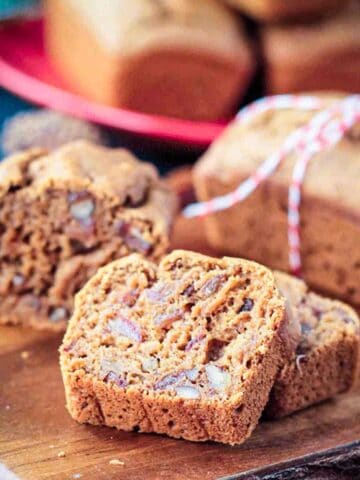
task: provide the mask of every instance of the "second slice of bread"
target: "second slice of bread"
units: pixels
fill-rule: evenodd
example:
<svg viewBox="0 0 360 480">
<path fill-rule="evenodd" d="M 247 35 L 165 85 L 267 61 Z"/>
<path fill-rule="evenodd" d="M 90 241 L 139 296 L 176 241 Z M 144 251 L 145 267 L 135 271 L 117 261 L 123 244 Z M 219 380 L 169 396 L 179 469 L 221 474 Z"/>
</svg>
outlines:
<svg viewBox="0 0 360 480">
<path fill-rule="evenodd" d="M 303 281 L 283 273 L 275 272 L 275 278 L 278 287 L 287 300 L 293 317 L 293 321 L 300 324 L 301 330 L 301 337 L 295 352 L 295 357 L 282 368 L 272 389 L 266 411 L 268 416 L 281 417 L 322 401 L 349 390 L 357 383 L 360 363 L 360 323 L 356 312 L 349 306 L 341 302 L 323 297 L 309 290 Z"/>
</svg>

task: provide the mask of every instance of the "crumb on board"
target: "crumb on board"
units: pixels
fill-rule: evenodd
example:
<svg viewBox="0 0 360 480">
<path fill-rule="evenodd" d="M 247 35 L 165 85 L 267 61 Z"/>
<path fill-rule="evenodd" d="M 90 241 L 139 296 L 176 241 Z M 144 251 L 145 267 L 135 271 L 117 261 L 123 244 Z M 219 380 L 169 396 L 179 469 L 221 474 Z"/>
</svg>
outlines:
<svg viewBox="0 0 360 480">
<path fill-rule="evenodd" d="M 66 455 L 65 451 L 61 451 L 56 455 L 60 458 L 64 458 Z"/>
<path fill-rule="evenodd" d="M 20 355 L 23 360 L 27 360 L 29 358 L 30 354 L 30 352 L 28 351 L 22 351 Z"/>
<path fill-rule="evenodd" d="M 82 477 L 82 474 L 80 473 L 74 473 L 73 476 L 74 479 L 78 479 Z"/>
<path fill-rule="evenodd" d="M 6 411 L 10 410 L 11 406 L 10 408 L 10 405 L 6 405 L 5 408 Z"/>
<path fill-rule="evenodd" d="M 125 465 L 125 462 L 122 461 L 118 459 L 113 459 L 109 461 L 109 464 L 112 465 Z"/>
</svg>

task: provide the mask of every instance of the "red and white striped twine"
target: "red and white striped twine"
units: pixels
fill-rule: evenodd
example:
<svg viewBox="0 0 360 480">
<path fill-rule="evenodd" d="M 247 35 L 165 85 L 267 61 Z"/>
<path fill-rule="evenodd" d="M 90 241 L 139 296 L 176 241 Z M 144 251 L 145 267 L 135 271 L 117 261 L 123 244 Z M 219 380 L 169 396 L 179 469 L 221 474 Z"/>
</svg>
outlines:
<svg viewBox="0 0 360 480">
<path fill-rule="evenodd" d="M 301 190 L 308 164 L 315 154 L 331 147 L 341 140 L 347 131 L 360 120 L 360 95 L 352 95 L 332 104 L 329 108 L 325 108 L 323 100 L 312 96 L 281 95 L 261 99 L 241 110 L 237 116 L 237 121 L 244 123 L 258 114 L 270 110 L 289 109 L 313 110 L 318 111 L 307 124 L 291 133 L 285 140 L 281 148 L 267 158 L 255 171 L 250 177 L 245 180 L 233 191 L 225 195 L 217 197 L 205 202 L 201 202 L 188 205 L 183 211 L 183 215 L 188 218 L 208 215 L 229 208 L 248 197 L 264 180 L 271 176 L 287 156 L 294 151 L 298 156 L 292 174 L 288 199 L 288 223 L 289 263 L 291 271 L 299 276 L 301 270 L 300 243 L 300 218 Z"/>
</svg>

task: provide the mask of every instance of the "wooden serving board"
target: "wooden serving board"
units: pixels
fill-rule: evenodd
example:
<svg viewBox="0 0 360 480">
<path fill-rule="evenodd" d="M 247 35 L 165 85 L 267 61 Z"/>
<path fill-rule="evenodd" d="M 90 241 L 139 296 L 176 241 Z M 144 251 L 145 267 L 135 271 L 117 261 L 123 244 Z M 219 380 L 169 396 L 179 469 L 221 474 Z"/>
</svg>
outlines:
<svg viewBox="0 0 360 480">
<path fill-rule="evenodd" d="M 353 479 L 360 477 L 360 389 L 279 421 L 262 421 L 250 439 L 240 447 L 229 447 L 211 443 L 198 444 L 157 435 L 119 432 L 109 428 L 79 425 L 70 418 L 65 409 L 63 389 L 58 364 L 58 350 L 62 335 L 5 327 L 0 327 L 0 461 L 24 480 L 65 480 L 69 479 L 98 480 L 124 479 L 139 480 L 171 479 L 204 480 L 223 478 L 272 479 L 312 478 L 317 480 L 330 478 Z M 176 226 L 174 246 L 209 252 L 203 237 L 201 221 L 179 220 Z M 0 467 L 0 480 L 5 480 L 6 476 L 2 476 Z M 335 447 L 334 451 L 319 453 Z"/>
</svg>

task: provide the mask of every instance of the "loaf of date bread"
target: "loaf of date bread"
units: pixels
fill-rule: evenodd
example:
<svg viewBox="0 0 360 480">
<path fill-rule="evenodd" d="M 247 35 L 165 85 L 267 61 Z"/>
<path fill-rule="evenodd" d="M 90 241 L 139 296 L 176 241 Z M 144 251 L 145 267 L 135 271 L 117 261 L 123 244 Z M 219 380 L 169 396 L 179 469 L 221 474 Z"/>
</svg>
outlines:
<svg viewBox="0 0 360 480">
<path fill-rule="evenodd" d="M 242 12 L 259 21 L 264 22 L 272 22 L 308 20 L 312 20 L 322 16 L 326 16 L 343 7 L 347 2 L 347 0 L 302 0 L 298 1 L 290 0 L 224 0 L 229 4 L 238 9 Z"/>
<path fill-rule="evenodd" d="M 253 70 L 253 56 L 241 24 L 234 14 L 219 2 L 212 0 L 94 0 L 48 0 L 45 5 L 46 41 L 47 49 L 54 65 L 74 89 L 90 99 L 113 106 L 182 118 L 211 120 L 229 116 L 248 84 Z"/>
<path fill-rule="evenodd" d="M 64 329 L 73 307 L 73 295 L 101 265 L 133 252 L 140 252 L 155 261 L 166 252 L 168 243 L 169 230 L 175 207 L 175 198 L 160 181 L 154 166 L 137 161 L 128 151 L 120 149 L 109 149 L 78 140 L 50 153 L 40 150 L 29 150 L 4 160 L 0 166 L 0 323 L 31 325 L 38 328 Z"/>
<path fill-rule="evenodd" d="M 332 91 L 341 90 L 357 93 L 360 91 L 360 36 L 359 32 L 360 18 L 360 2 L 356 0 L 345 9 L 336 15 L 324 18 L 317 22 L 265 26 L 261 28 L 260 33 L 264 58 L 265 86 L 268 94 L 290 93 L 303 91 L 328 90 Z"/>
<path fill-rule="evenodd" d="M 266 268 L 253 262 L 229 258 L 217 259 L 191 252 L 178 250 L 164 257 L 158 266 L 138 254 L 118 260 L 102 268 L 76 296 L 74 313 L 68 327 L 61 349 L 61 367 L 65 388 L 68 409 L 72 417 L 82 423 L 105 425 L 128 431 L 154 432 L 195 441 L 213 440 L 230 444 L 239 444 L 249 436 L 255 427 L 266 403 L 277 373 L 286 361 L 293 347 L 294 339 L 287 325 L 284 300 L 276 288 L 273 274 Z"/>
<path fill-rule="evenodd" d="M 345 300 L 351 304 L 360 305 L 360 152 L 360 129 L 357 123 L 338 144 L 315 155 L 307 168 L 303 185 L 300 209 L 300 246 L 303 276 L 307 284 L 314 289 Z M 282 271 L 289 271 L 288 222 L 288 190 L 293 169 L 297 155 L 289 154 L 274 173 L 243 201 L 226 210 L 206 216 L 204 220 L 208 241 L 219 253 L 249 258 Z M 309 122 L 316 112 L 293 109 L 283 110 L 272 110 L 257 114 L 246 122 L 233 122 L 201 158 L 195 167 L 193 178 L 197 196 L 201 200 L 207 200 L 234 190 L 245 179 L 269 156 L 278 151 L 290 133 Z M 328 96 L 326 101 L 331 105 L 340 98 L 336 96 Z"/>
<path fill-rule="evenodd" d="M 276 417 L 281 417 L 345 392 L 357 385 L 359 380 L 360 354 L 360 325 L 359 318 L 355 311 L 344 303 L 317 295 L 309 290 L 304 282 L 296 278 L 280 272 L 275 272 L 275 280 L 280 291 L 287 300 L 288 311 L 293 321 L 299 323 L 301 328 L 301 337 L 295 352 L 295 357 L 288 361 L 279 373 L 272 389 L 266 409 L 267 416 Z"/>
</svg>

